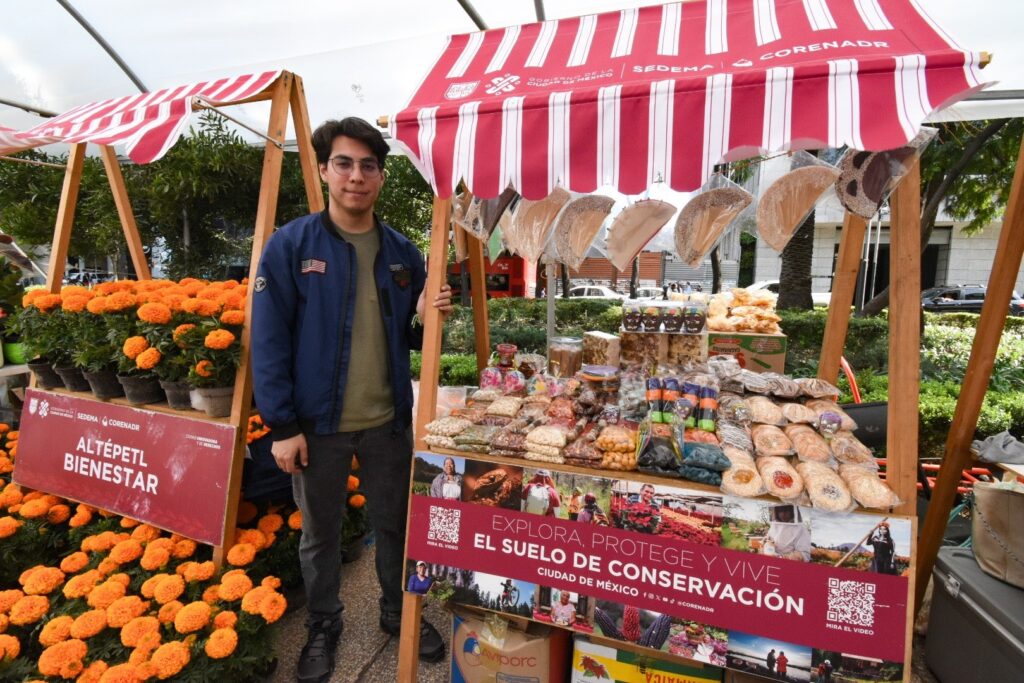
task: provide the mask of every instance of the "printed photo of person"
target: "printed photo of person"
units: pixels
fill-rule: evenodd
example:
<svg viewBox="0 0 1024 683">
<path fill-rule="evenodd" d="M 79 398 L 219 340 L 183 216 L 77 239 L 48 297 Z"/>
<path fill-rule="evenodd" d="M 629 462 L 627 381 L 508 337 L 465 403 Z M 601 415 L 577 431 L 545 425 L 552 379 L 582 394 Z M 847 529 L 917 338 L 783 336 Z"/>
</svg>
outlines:
<svg viewBox="0 0 1024 683">
<path fill-rule="evenodd" d="M 770 507 L 770 524 L 761 549 L 761 554 L 803 562 L 809 562 L 811 558 L 811 526 L 809 518 L 805 522 L 803 509 L 793 504 L 780 504 Z"/>
<path fill-rule="evenodd" d="M 636 645 L 642 643 L 646 646 L 659 650 L 664 649 L 669 638 L 672 620 L 669 615 L 616 602 L 598 599 L 595 610 L 596 633 L 605 637 L 627 642 Z"/>
<path fill-rule="evenodd" d="M 904 667 L 902 662 L 894 662 L 873 658 L 858 656 L 837 651 L 814 649 L 812 656 L 812 676 L 810 680 L 816 683 L 839 683 L 849 681 L 870 681 L 874 683 L 896 683 L 903 680 Z"/>
<path fill-rule="evenodd" d="M 608 526 L 607 512 L 610 501 L 612 480 L 604 477 L 597 477 L 565 472 L 553 472 L 554 486 L 562 503 L 558 515 L 570 520 Z"/>
<path fill-rule="evenodd" d="M 723 500 L 724 515 L 721 530 L 723 548 L 742 552 L 761 553 L 771 522 L 771 503 L 761 500 L 730 496 L 726 496 Z"/>
<path fill-rule="evenodd" d="M 433 577 L 428 575 L 427 570 L 427 563 L 419 560 L 416 564 L 416 571 L 409 576 L 406 589 L 407 591 L 423 595 L 427 594 L 432 586 L 434 581 Z"/>
<path fill-rule="evenodd" d="M 524 482 L 521 494 L 521 511 L 544 516 L 559 516 L 559 511 L 561 507 L 561 500 L 550 471 L 546 469 L 533 470 L 528 468 L 524 472 Z"/>
<path fill-rule="evenodd" d="M 458 594 L 461 603 L 477 606 L 496 611 L 500 611 L 529 618 L 533 616 L 536 584 L 481 572 L 475 572 L 473 579 L 473 584 Z"/>
<path fill-rule="evenodd" d="M 413 470 L 413 490 L 414 494 L 450 500 L 462 500 L 462 485 L 466 462 L 465 458 L 440 455 L 423 452 L 417 452 L 414 457 Z"/>
<path fill-rule="evenodd" d="M 462 485 L 462 501 L 471 503 L 514 510 L 519 510 L 524 478 L 524 472 L 522 467 L 510 465 L 501 465 L 491 462 L 466 459 Z"/>
<path fill-rule="evenodd" d="M 669 636 L 666 646 L 667 651 L 671 654 L 717 666 L 725 666 L 727 653 L 729 645 L 729 634 L 727 630 L 714 626 L 695 621 L 673 618 Z"/>
<path fill-rule="evenodd" d="M 812 669 L 812 648 L 771 638 L 734 631 L 730 631 L 727 664 L 729 668 L 777 680 L 801 683 L 811 681 Z"/>
<path fill-rule="evenodd" d="M 722 496 L 699 493 L 673 487 L 623 480 L 615 480 L 612 485 L 612 496 L 610 506 L 610 516 L 613 526 L 627 530 L 672 537 L 702 545 L 717 546 L 721 543 L 721 527 L 723 516 L 723 505 Z"/>
<path fill-rule="evenodd" d="M 812 561 L 819 564 L 881 574 L 903 575 L 909 571 L 912 529 L 910 520 L 879 515 L 851 514 L 839 515 L 816 511 L 813 513 L 812 546 Z"/>
</svg>

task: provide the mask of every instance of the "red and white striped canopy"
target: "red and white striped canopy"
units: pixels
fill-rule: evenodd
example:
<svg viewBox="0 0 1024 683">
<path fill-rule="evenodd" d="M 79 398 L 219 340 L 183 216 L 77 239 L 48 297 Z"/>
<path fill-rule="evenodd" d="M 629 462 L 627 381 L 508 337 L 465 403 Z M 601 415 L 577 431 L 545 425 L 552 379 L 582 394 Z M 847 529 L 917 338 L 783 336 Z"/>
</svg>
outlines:
<svg viewBox="0 0 1024 683">
<path fill-rule="evenodd" d="M 21 137 L 16 130 L 11 128 L 0 125 L 0 155 L 12 154 L 56 141 L 52 138 L 38 137 Z"/>
<path fill-rule="evenodd" d="M 41 137 L 70 144 L 88 142 L 103 145 L 124 145 L 127 155 L 137 164 L 149 163 L 162 157 L 179 138 L 184 130 L 197 98 L 201 97 L 213 104 L 228 104 L 241 101 L 266 91 L 279 75 L 280 70 L 262 73 L 225 78 L 81 105 L 16 136 L 23 139 Z"/>
<path fill-rule="evenodd" d="M 979 53 L 964 50 L 926 14 L 922 0 L 711 0 L 640 8 L 453 36 L 406 109 L 391 118 L 392 136 L 405 147 L 439 196 L 447 198 L 462 179 L 478 197 L 493 198 L 510 184 L 531 200 L 545 196 L 557 185 L 585 193 L 608 184 L 627 194 L 638 194 L 659 180 L 682 192 L 699 188 L 719 162 L 787 150 L 845 146 L 872 151 L 900 146 L 913 138 L 929 113 L 981 88 Z"/>
</svg>

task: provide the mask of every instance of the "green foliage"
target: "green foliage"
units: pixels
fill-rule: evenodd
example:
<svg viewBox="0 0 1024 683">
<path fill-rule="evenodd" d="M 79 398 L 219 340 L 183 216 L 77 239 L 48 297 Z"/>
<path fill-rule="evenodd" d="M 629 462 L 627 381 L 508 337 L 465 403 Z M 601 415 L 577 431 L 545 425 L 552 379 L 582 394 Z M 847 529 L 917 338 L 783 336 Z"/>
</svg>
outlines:
<svg viewBox="0 0 1024 683">
<path fill-rule="evenodd" d="M 380 218 L 414 242 L 425 253 L 429 247 L 429 232 L 432 216 L 433 195 L 430 187 L 406 157 L 393 155 L 388 158 L 386 168 L 386 180 L 376 205 L 376 211 Z"/>
<path fill-rule="evenodd" d="M 475 354 L 449 354 L 441 354 L 440 365 L 440 386 L 472 386 L 477 384 L 478 377 Z M 420 352 L 411 352 L 411 375 L 413 379 L 418 379 L 421 371 L 422 357 Z"/>
<path fill-rule="evenodd" d="M 809 311 L 785 310 L 778 311 L 781 318 L 780 326 L 788 338 L 788 348 L 786 372 L 798 376 L 812 376 L 816 374 L 828 312 L 822 308 Z M 844 355 L 855 370 L 870 369 L 879 372 L 886 372 L 888 359 L 888 322 L 882 317 L 859 318 L 851 317 Z"/>
</svg>

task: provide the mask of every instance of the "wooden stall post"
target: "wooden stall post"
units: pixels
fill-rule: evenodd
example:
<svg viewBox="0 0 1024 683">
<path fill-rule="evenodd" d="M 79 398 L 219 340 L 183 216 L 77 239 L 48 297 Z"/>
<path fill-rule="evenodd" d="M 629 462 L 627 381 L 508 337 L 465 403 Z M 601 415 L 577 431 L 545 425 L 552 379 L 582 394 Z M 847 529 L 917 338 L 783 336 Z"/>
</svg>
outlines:
<svg viewBox="0 0 1024 683">
<path fill-rule="evenodd" d="M 921 293 L 920 202 L 920 165 L 917 157 L 892 196 L 889 325 L 889 389 L 886 481 L 903 502 L 895 510 L 898 514 L 914 515 L 916 510 L 916 495 L 919 419 L 919 388 Z"/>
<path fill-rule="evenodd" d="M 488 317 L 485 267 L 482 241 L 467 235 L 470 271 L 470 289 L 472 296 L 472 301 L 474 333 L 478 372 L 482 371 L 487 366 L 490 354 L 489 322 Z"/>
<path fill-rule="evenodd" d="M 121 169 L 114 149 L 107 145 L 100 145 L 100 152 L 115 203 L 137 279 L 148 280 L 152 277 L 134 216 Z"/>
<path fill-rule="evenodd" d="M 84 163 L 86 143 L 79 143 L 71 146 L 67 162 L 55 228 L 47 270 L 47 288 L 52 293 L 59 293 L 61 289 L 75 213 Z"/>
<path fill-rule="evenodd" d="M 916 606 L 920 607 L 945 531 L 962 470 L 970 463 L 970 448 L 992 371 L 1016 278 L 1024 255 L 1024 141 L 1022 141 L 1010 195 L 1005 212 L 985 299 L 976 330 L 972 350 L 947 439 L 941 468 L 932 492 L 918 547 L 917 565 Z"/>
<path fill-rule="evenodd" d="M 451 200 L 434 197 L 430 247 L 427 265 L 427 279 L 425 288 L 427 304 L 423 316 L 424 332 L 417 412 L 415 418 L 415 443 L 417 449 L 426 449 L 424 427 L 436 416 L 436 401 L 439 378 L 442 331 L 440 311 L 430 304 L 446 280 L 446 270 L 448 250 L 448 235 L 451 211 Z"/>
<path fill-rule="evenodd" d="M 284 150 L 272 141 L 283 143 L 286 133 L 289 105 L 293 87 L 293 75 L 284 71 L 276 83 L 272 97 L 270 119 L 265 147 L 263 167 L 249 272 L 254 275 L 266 243 L 273 231 L 279 193 Z M 246 449 L 248 421 L 251 407 L 252 379 L 250 362 L 252 300 L 256 278 L 251 277 L 248 284 L 245 308 L 245 320 L 240 339 L 241 357 L 235 381 L 230 422 L 236 427 L 233 458 L 228 485 L 228 495 L 223 534 L 224 546 L 214 546 L 213 559 L 218 566 L 222 565 L 226 553 L 234 538 L 236 523 L 236 512 L 241 491 L 241 479 Z M 300 148 L 304 140 L 299 139 Z"/>
<path fill-rule="evenodd" d="M 399 645 L 397 679 L 398 683 L 415 683 L 418 677 L 418 657 L 421 619 L 422 615 L 423 596 L 406 591 L 403 595 L 403 600 L 401 626 L 401 634 Z"/>
<path fill-rule="evenodd" d="M 307 104 L 305 97 L 303 82 L 300 76 L 291 73 L 293 83 L 290 95 L 290 106 L 300 162 L 307 199 L 311 213 L 324 211 L 325 206 L 324 197 L 315 154 L 311 144 L 312 130 L 309 119 Z"/>
<path fill-rule="evenodd" d="M 823 339 L 817 376 L 833 384 L 837 381 L 840 363 L 848 332 L 848 325 L 855 293 L 857 276 L 860 265 L 860 257 L 866 229 L 866 221 L 860 216 L 847 212 L 844 219 L 825 331 Z"/>
</svg>

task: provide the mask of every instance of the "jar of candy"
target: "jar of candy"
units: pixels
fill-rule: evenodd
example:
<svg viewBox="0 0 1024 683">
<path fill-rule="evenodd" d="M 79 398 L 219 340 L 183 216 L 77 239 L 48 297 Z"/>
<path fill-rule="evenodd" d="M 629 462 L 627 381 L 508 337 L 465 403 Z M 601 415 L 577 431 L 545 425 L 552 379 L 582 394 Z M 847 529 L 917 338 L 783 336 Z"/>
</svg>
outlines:
<svg viewBox="0 0 1024 683">
<path fill-rule="evenodd" d="M 502 368 L 511 368 L 514 366 L 515 356 L 517 349 L 516 345 L 508 343 L 499 343 L 496 348 L 498 357 L 498 366 Z"/>
<path fill-rule="evenodd" d="M 583 346 L 583 338 L 575 337 L 554 337 L 549 340 L 548 353 L 549 373 L 557 377 L 572 377 L 580 368 L 582 364 Z"/>
<path fill-rule="evenodd" d="M 623 306 L 623 328 L 627 331 L 636 332 L 641 330 L 643 317 L 643 311 L 641 306 L 635 302 L 626 302 Z"/>
<path fill-rule="evenodd" d="M 645 332 L 659 332 L 663 319 L 662 306 L 649 303 L 643 308 L 642 317 L 643 327 Z"/>
<path fill-rule="evenodd" d="M 684 319 L 683 306 L 671 302 L 664 306 L 662 310 L 665 332 L 672 333 L 679 333 L 683 327 Z"/>
<path fill-rule="evenodd" d="M 683 327 L 686 333 L 693 334 L 698 334 L 703 332 L 705 327 L 707 315 L 707 308 L 705 304 L 697 302 L 688 302 L 682 312 L 682 317 Z"/>
</svg>

